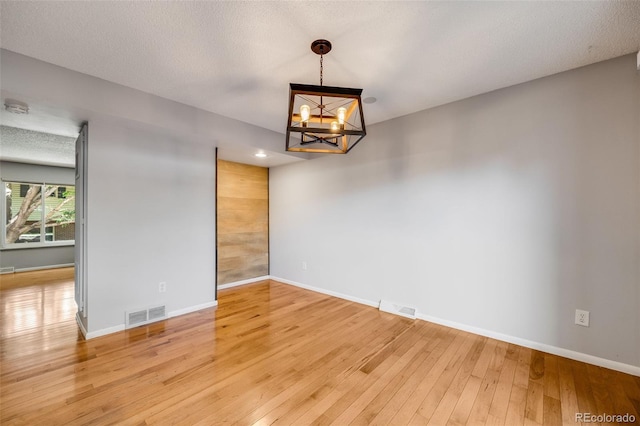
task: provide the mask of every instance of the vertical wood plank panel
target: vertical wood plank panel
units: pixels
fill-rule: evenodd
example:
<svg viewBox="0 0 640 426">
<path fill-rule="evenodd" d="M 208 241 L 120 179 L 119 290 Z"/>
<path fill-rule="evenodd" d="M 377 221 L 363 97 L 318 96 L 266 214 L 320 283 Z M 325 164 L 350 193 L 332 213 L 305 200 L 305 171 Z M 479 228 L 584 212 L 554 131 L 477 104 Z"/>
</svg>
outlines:
<svg viewBox="0 0 640 426">
<path fill-rule="evenodd" d="M 268 275 L 269 271 L 268 242 L 268 169 L 266 168 L 218 160 L 217 217 L 217 263 L 218 267 L 217 280 L 218 285 L 261 276 Z"/>
</svg>

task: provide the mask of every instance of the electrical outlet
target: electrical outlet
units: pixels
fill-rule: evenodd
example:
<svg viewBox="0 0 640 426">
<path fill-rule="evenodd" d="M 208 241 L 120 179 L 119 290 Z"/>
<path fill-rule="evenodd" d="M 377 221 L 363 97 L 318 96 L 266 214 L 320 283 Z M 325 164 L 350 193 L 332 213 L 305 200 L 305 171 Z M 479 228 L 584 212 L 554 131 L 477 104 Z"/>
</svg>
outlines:
<svg viewBox="0 0 640 426">
<path fill-rule="evenodd" d="M 302 263 L 302 270 L 307 270 L 307 263 L 308 262 L 304 261 Z"/>
<path fill-rule="evenodd" d="M 575 324 L 587 327 L 589 327 L 589 318 L 590 314 L 589 311 L 582 310 L 576 309 L 575 314 Z"/>
<path fill-rule="evenodd" d="M 160 282 L 159 285 L 159 292 L 162 293 L 166 292 L 166 282 Z"/>
</svg>

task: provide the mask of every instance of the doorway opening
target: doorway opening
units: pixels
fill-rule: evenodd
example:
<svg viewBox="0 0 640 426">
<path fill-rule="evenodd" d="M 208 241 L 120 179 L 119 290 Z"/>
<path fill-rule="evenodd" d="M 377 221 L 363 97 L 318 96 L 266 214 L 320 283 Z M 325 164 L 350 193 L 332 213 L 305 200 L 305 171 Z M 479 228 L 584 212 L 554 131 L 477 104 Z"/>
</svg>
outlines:
<svg viewBox="0 0 640 426">
<path fill-rule="evenodd" d="M 75 293 L 75 276 L 76 204 L 79 198 L 76 192 L 76 141 L 78 133 L 78 125 L 57 126 L 58 134 L 43 131 L 41 118 L 25 116 L 19 119 L 3 120 L 9 124 L 0 126 L 0 179 L 4 193 L 0 205 L 3 220 L 0 227 L 0 288 L 3 347 L 29 351 L 29 342 L 34 340 L 51 345 L 53 336 L 74 339 L 78 338 L 77 327 L 69 327 L 68 321 L 75 321 L 77 307 Z M 34 333 L 41 334 L 42 339 L 24 338 Z M 19 339 L 20 344 L 6 346 L 15 339 Z"/>
</svg>

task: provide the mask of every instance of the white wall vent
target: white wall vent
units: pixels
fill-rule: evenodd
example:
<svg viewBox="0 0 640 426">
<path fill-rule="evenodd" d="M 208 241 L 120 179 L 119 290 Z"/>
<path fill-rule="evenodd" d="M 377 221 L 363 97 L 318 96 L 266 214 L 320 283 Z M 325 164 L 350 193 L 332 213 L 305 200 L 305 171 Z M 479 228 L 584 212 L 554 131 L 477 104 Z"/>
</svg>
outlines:
<svg viewBox="0 0 640 426">
<path fill-rule="evenodd" d="M 151 321 L 155 321 L 157 320 L 166 318 L 166 310 L 164 305 L 162 306 L 154 307 L 149 309 L 148 312 L 148 320 Z"/>
<path fill-rule="evenodd" d="M 13 273 L 15 272 L 15 268 L 12 266 L 8 267 L 4 267 L 0 268 L 0 274 L 4 274 Z"/>
<path fill-rule="evenodd" d="M 394 303 L 389 301 L 382 300 L 380 301 L 379 310 L 381 311 L 390 313 L 412 319 L 416 319 L 416 308 L 406 306 L 399 304 Z"/>
<path fill-rule="evenodd" d="M 127 311 L 125 317 L 126 315 L 126 328 L 130 328 L 139 326 L 162 320 L 167 318 L 165 305 L 161 305 L 133 311 Z"/>
</svg>

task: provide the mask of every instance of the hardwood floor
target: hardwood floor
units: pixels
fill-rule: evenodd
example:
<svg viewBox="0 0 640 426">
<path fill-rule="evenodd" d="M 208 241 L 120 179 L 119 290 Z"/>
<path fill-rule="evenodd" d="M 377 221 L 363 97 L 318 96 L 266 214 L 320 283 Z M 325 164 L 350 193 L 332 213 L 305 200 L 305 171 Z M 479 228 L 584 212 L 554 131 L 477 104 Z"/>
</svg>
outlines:
<svg viewBox="0 0 640 426">
<path fill-rule="evenodd" d="M 82 340 L 74 320 L 72 268 L 67 278 L 43 284 L 33 275 L 1 276 L 1 354 L 0 423 L 33 425 L 114 424 L 241 424 L 355 424 L 399 425 L 408 424 L 575 424 L 575 413 L 630 414 L 640 419 L 640 378 L 421 321 L 412 321 L 354 303 L 270 281 L 219 291 L 219 306 L 147 326 L 86 341 Z"/>
</svg>

